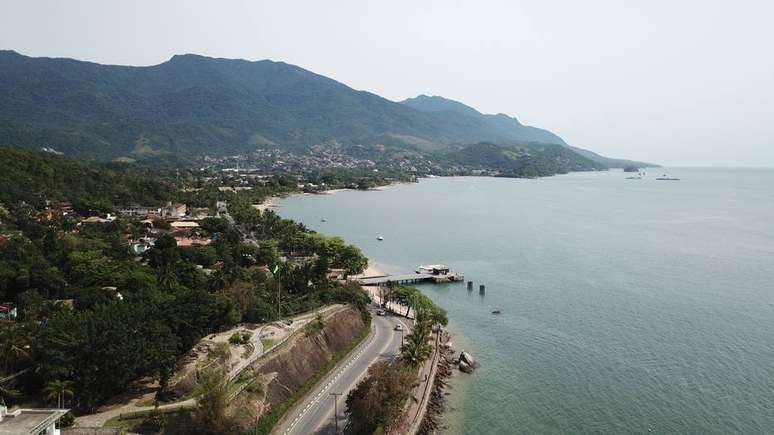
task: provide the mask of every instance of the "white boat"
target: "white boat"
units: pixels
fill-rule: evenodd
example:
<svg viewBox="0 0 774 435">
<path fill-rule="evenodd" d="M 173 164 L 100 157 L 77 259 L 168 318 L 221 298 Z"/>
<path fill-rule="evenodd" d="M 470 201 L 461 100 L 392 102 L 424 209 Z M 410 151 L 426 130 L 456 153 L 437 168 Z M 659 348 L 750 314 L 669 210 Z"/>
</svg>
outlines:
<svg viewBox="0 0 774 435">
<path fill-rule="evenodd" d="M 415 272 L 418 274 L 424 274 L 443 275 L 448 274 L 450 270 L 448 266 L 440 264 L 435 264 L 433 265 L 422 265 L 418 266 Z"/>
<path fill-rule="evenodd" d="M 381 236 L 377 236 L 376 238 L 378 241 L 382 241 L 385 239 Z"/>
</svg>

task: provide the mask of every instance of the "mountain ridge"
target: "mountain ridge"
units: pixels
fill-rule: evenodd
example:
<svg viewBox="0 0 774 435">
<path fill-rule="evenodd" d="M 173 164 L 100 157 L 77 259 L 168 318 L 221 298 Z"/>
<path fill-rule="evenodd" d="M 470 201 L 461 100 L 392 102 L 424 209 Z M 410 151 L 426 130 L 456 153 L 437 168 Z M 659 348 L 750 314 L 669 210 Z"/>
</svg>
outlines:
<svg viewBox="0 0 774 435">
<path fill-rule="evenodd" d="M 193 54 L 174 55 L 168 61 L 152 66 L 105 65 L 66 58 L 29 57 L 6 49 L 0 55 L 0 142 L 35 148 L 48 147 L 76 156 L 103 159 L 152 153 L 207 155 L 245 152 L 266 144 L 301 151 L 316 144 L 333 143 L 375 145 L 387 138 L 396 145 L 424 152 L 437 152 L 480 142 L 507 143 L 522 142 L 566 143 L 558 136 L 546 130 L 522 125 L 517 119 L 502 115 L 486 115 L 455 101 L 458 110 L 427 110 L 416 103 L 417 99 L 394 102 L 367 91 L 357 90 L 326 76 L 281 61 L 214 58 Z"/>
</svg>

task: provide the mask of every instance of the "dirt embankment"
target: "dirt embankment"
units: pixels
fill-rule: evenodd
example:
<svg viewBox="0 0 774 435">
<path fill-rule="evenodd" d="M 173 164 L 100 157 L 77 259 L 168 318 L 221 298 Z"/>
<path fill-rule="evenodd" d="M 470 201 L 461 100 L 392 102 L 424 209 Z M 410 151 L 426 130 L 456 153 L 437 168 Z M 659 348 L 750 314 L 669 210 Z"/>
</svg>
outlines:
<svg viewBox="0 0 774 435">
<path fill-rule="evenodd" d="M 365 327 L 360 311 L 350 306 L 342 306 L 323 316 L 321 324 L 315 319 L 306 324 L 284 343 L 248 366 L 236 380 L 234 385 L 239 387 L 231 391 L 236 395 L 226 410 L 228 433 L 243 433 L 251 430 L 263 415 L 267 414 L 275 407 L 287 400 L 328 363 L 336 352 L 346 349 Z"/>
<path fill-rule="evenodd" d="M 332 358 L 333 354 L 347 347 L 361 331 L 364 325 L 360 312 L 351 306 L 323 318 L 322 328 L 316 328 L 313 323 L 307 326 L 305 331 L 301 331 L 280 349 L 269 356 L 256 362 L 251 368 L 252 375 L 265 379 L 263 387 L 265 394 L 260 407 L 267 411 L 272 407 L 286 400 L 305 383 Z"/>
</svg>

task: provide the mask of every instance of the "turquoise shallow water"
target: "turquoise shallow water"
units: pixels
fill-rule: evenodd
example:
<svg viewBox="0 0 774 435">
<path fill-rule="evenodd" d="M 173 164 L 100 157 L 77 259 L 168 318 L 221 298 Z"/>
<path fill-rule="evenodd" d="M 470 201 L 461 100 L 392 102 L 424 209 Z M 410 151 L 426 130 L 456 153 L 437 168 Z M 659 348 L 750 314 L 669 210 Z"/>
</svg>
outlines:
<svg viewBox="0 0 774 435">
<path fill-rule="evenodd" d="M 571 174 L 535 180 L 480 178 L 438 178 L 376 192 L 343 192 L 332 195 L 292 197 L 282 202 L 278 212 L 325 233 L 339 235 L 361 247 L 370 258 L 391 272 L 408 272 L 421 263 L 444 262 L 465 273 L 467 278 L 487 286 L 486 296 L 466 292 L 464 285 L 422 286 L 425 292 L 449 311 L 454 330 L 459 331 L 483 365 L 466 388 L 459 416 L 465 434 L 602 433 L 774 433 L 774 170 L 668 169 L 683 181 L 626 180 L 621 172 Z M 489 314 L 494 309 L 502 310 L 500 317 Z"/>
</svg>

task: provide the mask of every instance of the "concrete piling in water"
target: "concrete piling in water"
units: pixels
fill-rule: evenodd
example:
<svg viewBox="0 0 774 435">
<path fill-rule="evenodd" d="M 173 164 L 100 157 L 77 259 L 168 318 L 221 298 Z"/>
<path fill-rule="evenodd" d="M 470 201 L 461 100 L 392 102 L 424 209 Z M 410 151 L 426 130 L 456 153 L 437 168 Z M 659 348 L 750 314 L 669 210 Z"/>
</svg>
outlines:
<svg viewBox="0 0 774 435">
<path fill-rule="evenodd" d="M 467 284 L 467 289 L 468 291 L 472 291 L 473 287 L 473 283 L 472 281 L 468 281 Z"/>
<path fill-rule="evenodd" d="M 485 285 L 483 284 L 482 283 L 479 287 L 479 294 L 481 295 L 485 294 Z"/>
</svg>

